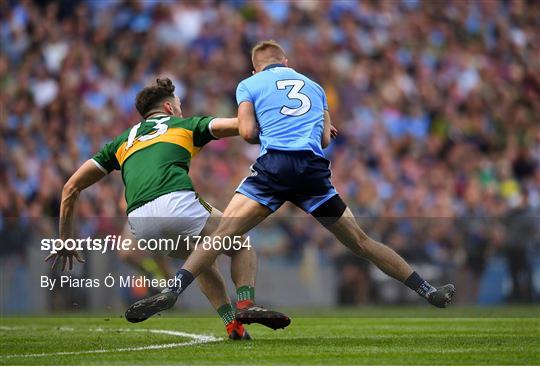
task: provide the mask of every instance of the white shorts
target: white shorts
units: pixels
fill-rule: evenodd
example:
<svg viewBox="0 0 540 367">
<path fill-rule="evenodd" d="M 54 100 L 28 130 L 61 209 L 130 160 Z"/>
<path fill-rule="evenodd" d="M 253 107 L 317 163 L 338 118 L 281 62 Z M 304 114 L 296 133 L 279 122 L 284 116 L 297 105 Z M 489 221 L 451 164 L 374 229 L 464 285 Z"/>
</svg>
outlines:
<svg viewBox="0 0 540 367">
<path fill-rule="evenodd" d="M 199 235 L 203 229 L 210 215 L 212 208 L 206 203 L 200 200 L 195 192 L 186 190 L 169 193 L 161 196 L 128 213 L 128 220 L 131 232 L 137 239 L 173 239 L 176 243 L 177 237 L 195 236 Z M 161 248 L 151 252 L 167 255 L 173 249 L 167 248 Z M 178 243 L 182 243 L 181 239 Z"/>
</svg>

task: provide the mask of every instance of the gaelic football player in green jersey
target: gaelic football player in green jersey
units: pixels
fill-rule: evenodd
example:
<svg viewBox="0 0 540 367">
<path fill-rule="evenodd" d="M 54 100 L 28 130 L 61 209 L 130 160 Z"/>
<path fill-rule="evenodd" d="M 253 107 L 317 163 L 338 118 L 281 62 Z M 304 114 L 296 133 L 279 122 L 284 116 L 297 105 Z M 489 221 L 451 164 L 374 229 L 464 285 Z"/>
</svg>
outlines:
<svg viewBox="0 0 540 367">
<path fill-rule="evenodd" d="M 174 93 L 175 88 L 169 78 L 157 80 L 156 85 L 146 87 L 136 97 L 136 107 L 143 120 L 108 143 L 91 159 L 85 162 L 73 175 L 64 186 L 62 193 L 59 230 L 61 239 L 73 238 L 72 222 L 75 203 L 80 192 L 101 179 L 113 170 L 120 170 L 125 187 L 128 221 L 133 235 L 138 239 L 209 235 L 217 225 L 217 221 L 209 221 L 209 217 L 220 217 L 222 213 L 199 198 L 188 174 L 192 157 L 207 143 L 216 139 L 238 135 L 238 118 L 191 117 L 183 119 L 180 100 Z M 242 324 L 235 320 L 235 313 L 228 296 L 223 278 L 215 265 L 197 278 L 201 289 L 224 322 L 230 339 L 251 339 Z M 232 279 L 237 288 L 237 302 L 253 302 L 257 259 L 254 250 L 248 247 L 243 247 L 236 251 L 230 251 Z M 72 268 L 73 258 L 80 262 L 85 262 L 76 251 L 61 250 L 56 254 L 49 255 L 46 260 L 53 260 L 53 268 L 59 258 L 62 262 L 62 271 L 68 265 Z M 187 258 L 192 249 L 182 245 L 174 249 L 160 249 L 162 253 L 174 257 Z M 134 317 L 126 314 L 130 322 L 144 321 L 148 316 L 138 314 Z M 155 303 L 166 302 L 165 298 L 155 295 Z"/>
</svg>

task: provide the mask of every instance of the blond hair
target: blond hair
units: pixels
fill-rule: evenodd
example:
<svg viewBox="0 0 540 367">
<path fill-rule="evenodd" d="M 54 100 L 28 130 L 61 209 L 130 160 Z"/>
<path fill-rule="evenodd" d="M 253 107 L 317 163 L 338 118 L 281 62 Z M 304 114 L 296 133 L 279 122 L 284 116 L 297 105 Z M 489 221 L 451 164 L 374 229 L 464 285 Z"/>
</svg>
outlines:
<svg viewBox="0 0 540 367">
<path fill-rule="evenodd" d="M 272 40 L 267 40 L 258 43 L 252 48 L 251 55 L 251 59 L 254 67 L 258 68 L 259 66 L 282 62 L 285 57 L 285 53 L 283 49 L 276 41 Z"/>
</svg>

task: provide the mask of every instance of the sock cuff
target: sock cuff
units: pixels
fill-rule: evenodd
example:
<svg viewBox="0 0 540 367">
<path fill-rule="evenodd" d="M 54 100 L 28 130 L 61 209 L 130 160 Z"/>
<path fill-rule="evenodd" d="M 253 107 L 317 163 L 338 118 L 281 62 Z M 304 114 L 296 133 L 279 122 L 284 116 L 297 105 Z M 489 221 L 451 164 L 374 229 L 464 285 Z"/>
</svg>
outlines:
<svg viewBox="0 0 540 367">
<path fill-rule="evenodd" d="M 424 281 L 424 280 L 415 270 L 404 282 L 405 285 L 415 291 L 417 291 Z"/>
<path fill-rule="evenodd" d="M 230 304 L 224 304 L 217 309 L 217 312 L 220 317 L 223 321 L 225 325 L 229 324 L 230 322 L 234 321 L 235 317 L 235 313 L 232 305 Z"/>
<path fill-rule="evenodd" d="M 423 279 L 417 272 L 413 272 L 403 283 L 423 297 L 427 297 L 429 293 L 430 293 L 436 290 L 433 286 Z"/>
<path fill-rule="evenodd" d="M 180 269 L 176 274 L 175 277 L 179 282 L 177 286 L 173 289 L 179 293 L 180 293 L 184 290 L 193 282 L 194 278 L 194 277 L 189 271 L 184 269 Z"/>
<path fill-rule="evenodd" d="M 218 314 L 221 315 L 227 312 L 232 311 L 234 310 L 232 305 L 230 303 L 228 304 L 224 304 L 217 309 Z"/>
<path fill-rule="evenodd" d="M 254 295 L 255 291 L 254 287 L 245 285 L 247 286 L 242 286 L 237 289 L 237 302 L 244 301 L 254 301 Z"/>
</svg>

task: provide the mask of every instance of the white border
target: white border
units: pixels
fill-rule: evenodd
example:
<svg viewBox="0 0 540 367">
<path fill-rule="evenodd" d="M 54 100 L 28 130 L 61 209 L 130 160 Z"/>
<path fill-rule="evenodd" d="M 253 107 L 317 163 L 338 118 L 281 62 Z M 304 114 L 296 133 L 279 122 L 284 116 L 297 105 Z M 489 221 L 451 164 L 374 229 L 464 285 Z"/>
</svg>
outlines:
<svg viewBox="0 0 540 367">
<path fill-rule="evenodd" d="M 94 159 L 93 158 L 90 160 L 94 163 L 97 168 L 101 170 L 104 174 L 108 175 L 109 172 Z"/>
</svg>

